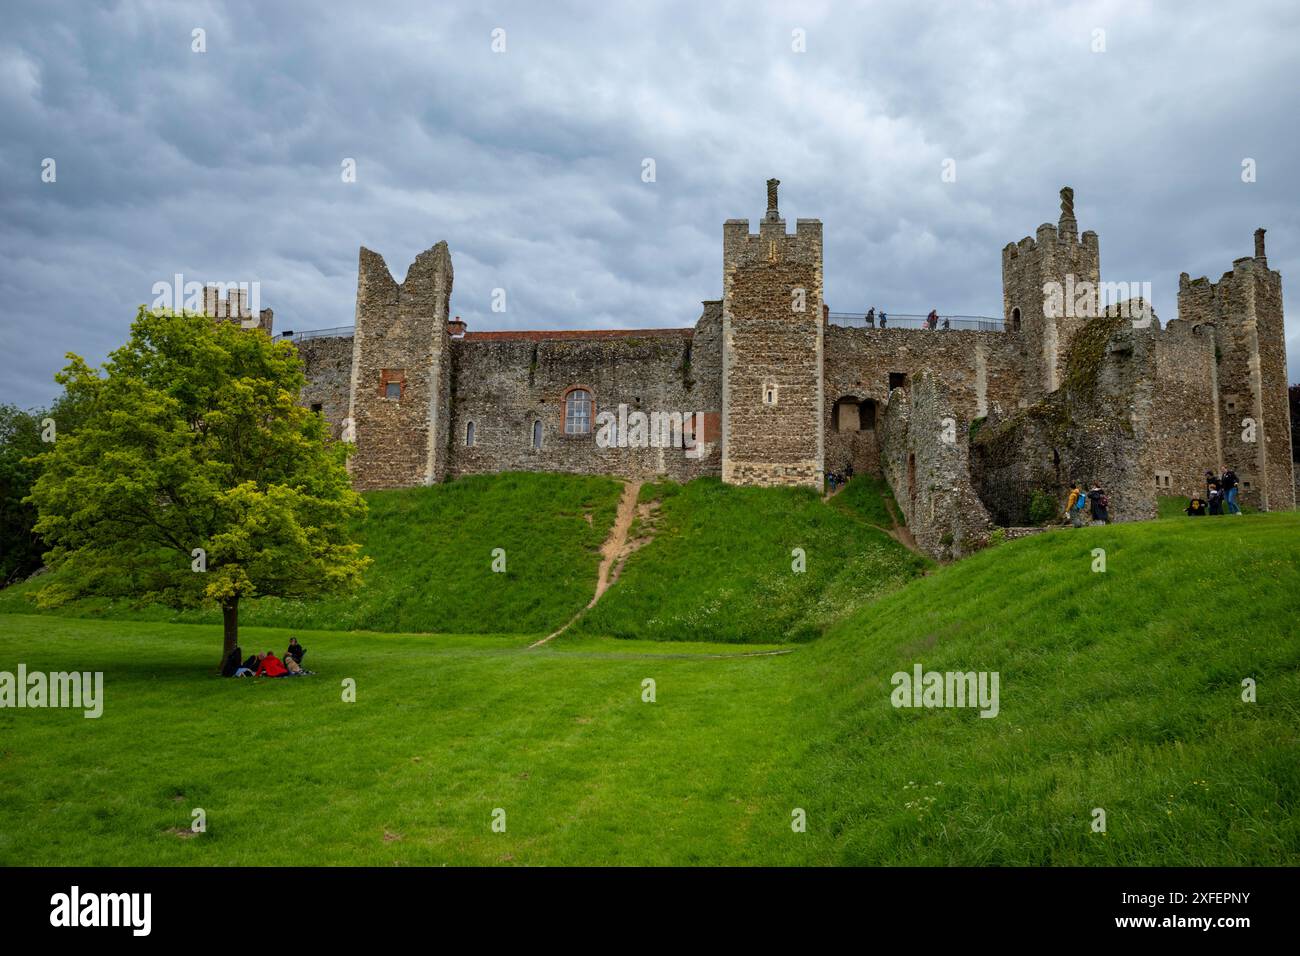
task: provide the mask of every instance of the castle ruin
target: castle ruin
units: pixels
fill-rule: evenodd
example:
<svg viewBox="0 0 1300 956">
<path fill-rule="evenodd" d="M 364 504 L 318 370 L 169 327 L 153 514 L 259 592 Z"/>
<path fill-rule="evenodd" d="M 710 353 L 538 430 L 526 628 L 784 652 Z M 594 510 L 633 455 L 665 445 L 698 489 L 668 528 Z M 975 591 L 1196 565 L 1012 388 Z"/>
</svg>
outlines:
<svg viewBox="0 0 1300 956">
<path fill-rule="evenodd" d="M 1262 228 L 1256 232 L 1254 255 L 1237 259 L 1218 282 L 1180 276 L 1177 319 L 1163 325 L 1141 298 L 1103 304 L 1098 236 L 1078 231 L 1072 189 L 1062 188 L 1059 220 L 1002 249 L 1003 313 L 999 320 L 961 320 L 942 330 L 896 319 L 883 328 L 830 312 L 823 300 L 822 223 L 798 218 L 791 233 L 778 207 L 778 180 L 768 180 L 767 208 L 754 233 L 744 218 L 723 223 L 722 299 L 705 301 L 694 327 L 595 331 L 470 331 L 451 311 L 453 269 L 446 241 L 419 255 L 399 285 L 377 252 L 360 251 L 355 328 L 295 337 L 309 379 L 301 401 L 327 418 L 334 436 L 357 445 L 349 466 L 357 489 L 410 487 L 478 473 L 518 470 L 687 479 L 713 475 L 731 484 L 820 487 L 827 469 L 879 474 L 888 482 L 921 548 L 938 558 L 958 557 L 985 544 L 992 529 L 1030 524 L 1027 508 L 1036 492 L 1061 500 L 1071 480 L 1099 481 L 1109 492 L 1116 521 L 1155 517 L 1158 496 L 1202 492 L 1204 470 L 1236 469 L 1243 502 L 1268 511 L 1295 507 L 1280 274 L 1268 268 Z M 638 416 L 673 411 L 702 413 L 673 443 L 634 441 Z M 621 441 L 597 441 L 602 413 L 615 414 Z"/>
</svg>

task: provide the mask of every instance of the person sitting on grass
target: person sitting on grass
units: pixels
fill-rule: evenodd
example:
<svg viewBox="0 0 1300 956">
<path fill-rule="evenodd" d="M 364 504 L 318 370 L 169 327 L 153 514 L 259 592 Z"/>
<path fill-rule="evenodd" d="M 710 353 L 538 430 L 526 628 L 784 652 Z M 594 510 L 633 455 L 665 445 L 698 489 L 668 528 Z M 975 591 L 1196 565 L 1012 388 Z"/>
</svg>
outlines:
<svg viewBox="0 0 1300 956">
<path fill-rule="evenodd" d="M 300 665 L 305 653 L 305 648 L 303 648 L 295 637 L 289 638 L 289 645 L 286 652 L 286 656 L 290 657 Z"/>
<path fill-rule="evenodd" d="M 240 667 L 241 647 L 235 646 L 223 662 L 220 673 L 224 677 L 231 677 L 235 676 Z"/>
<path fill-rule="evenodd" d="M 1189 504 L 1185 511 L 1188 516 L 1206 516 L 1206 505 L 1204 500 L 1199 496 L 1194 496 L 1189 500 Z"/>
<path fill-rule="evenodd" d="M 265 675 L 272 678 L 283 677 L 289 673 L 284 664 L 270 651 L 260 656 L 258 666 L 253 676 L 260 676 Z"/>
</svg>

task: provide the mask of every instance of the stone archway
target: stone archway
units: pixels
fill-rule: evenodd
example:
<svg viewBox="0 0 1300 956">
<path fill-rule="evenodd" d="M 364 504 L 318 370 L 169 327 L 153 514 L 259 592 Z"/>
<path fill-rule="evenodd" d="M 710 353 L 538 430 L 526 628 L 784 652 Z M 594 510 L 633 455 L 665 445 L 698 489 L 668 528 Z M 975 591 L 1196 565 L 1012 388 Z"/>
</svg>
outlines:
<svg viewBox="0 0 1300 956">
<path fill-rule="evenodd" d="M 831 403 L 828 417 L 825 448 L 825 468 L 841 473 L 850 463 L 855 474 L 881 474 L 880 456 L 876 430 L 879 409 L 876 400 L 863 394 L 850 391 L 843 393 Z"/>
</svg>

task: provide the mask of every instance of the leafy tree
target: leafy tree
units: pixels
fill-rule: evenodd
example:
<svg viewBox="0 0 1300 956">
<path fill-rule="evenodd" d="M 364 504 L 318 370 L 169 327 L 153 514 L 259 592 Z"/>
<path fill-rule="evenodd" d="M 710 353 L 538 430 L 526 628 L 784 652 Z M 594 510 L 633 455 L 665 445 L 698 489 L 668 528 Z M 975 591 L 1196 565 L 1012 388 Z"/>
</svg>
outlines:
<svg viewBox="0 0 1300 956">
<path fill-rule="evenodd" d="M 39 463 L 33 459 L 44 450 L 43 436 L 53 437 L 59 433 L 70 434 L 83 416 L 77 403 L 64 394 L 48 409 L 23 410 L 13 405 L 0 405 L 0 586 L 25 578 L 40 568 L 46 547 L 34 528 L 37 516 L 35 507 L 26 500 L 39 473 Z"/>
<path fill-rule="evenodd" d="M 368 561 L 348 538 L 347 527 L 366 513 L 364 500 L 351 489 L 345 463 L 350 446 L 329 441 L 321 418 L 296 404 L 305 377 L 294 347 L 258 331 L 196 315 L 147 312 L 140 309 L 127 344 L 112 353 L 99 375 L 74 353 L 57 379 L 86 415 L 72 435 L 61 434 L 36 461 L 42 469 L 29 499 L 40 513 L 35 529 L 51 547 L 45 562 L 63 573 L 39 592 L 38 602 L 47 607 L 86 593 L 132 596 L 181 608 L 211 601 L 223 608 L 223 658 L 237 645 L 239 600 L 255 596 L 307 597 L 355 588 Z"/>
</svg>

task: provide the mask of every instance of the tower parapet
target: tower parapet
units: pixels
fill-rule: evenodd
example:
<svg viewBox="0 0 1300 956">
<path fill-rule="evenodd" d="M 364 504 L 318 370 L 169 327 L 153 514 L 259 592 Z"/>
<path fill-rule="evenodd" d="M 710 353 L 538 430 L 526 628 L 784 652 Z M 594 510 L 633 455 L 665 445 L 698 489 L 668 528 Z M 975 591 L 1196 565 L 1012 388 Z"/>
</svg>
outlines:
<svg viewBox="0 0 1300 956">
<path fill-rule="evenodd" d="M 1099 316 L 1099 246 L 1097 234 L 1090 229 L 1079 236 L 1074 209 L 1074 190 L 1067 186 L 1060 189 L 1061 205 L 1058 224 L 1044 223 L 1038 227 L 1035 238 L 1026 237 L 1003 248 L 1002 261 L 1005 328 L 1026 336 L 1028 366 L 1024 369 L 1027 397 L 1031 402 L 1059 387 L 1064 379 L 1064 365 L 1070 342 L 1087 320 Z"/>
</svg>

